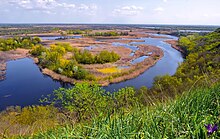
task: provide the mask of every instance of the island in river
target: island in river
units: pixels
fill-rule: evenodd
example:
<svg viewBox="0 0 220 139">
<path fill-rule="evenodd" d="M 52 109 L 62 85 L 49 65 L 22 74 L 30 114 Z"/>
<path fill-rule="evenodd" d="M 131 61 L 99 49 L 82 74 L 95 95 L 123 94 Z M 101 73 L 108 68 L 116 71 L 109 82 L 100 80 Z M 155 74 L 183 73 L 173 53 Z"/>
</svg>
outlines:
<svg viewBox="0 0 220 139">
<path fill-rule="evenodd" d="M 121 30 L 94 30 L 90 33 L 94 34 L 98 32 L 127 32 L 127 35 L 107 36 L 92 36 L 74 35 L 65 37 L 65 39 L 59 39 L 59 34 L 55 32 L 53 33 L 31 34 L 27 34 L 26 36 L 36 37 L 40 37 L 42 40 L 41 44 L 45 47 L 49 48 L 52 44 L 61 43 L 69 43 L 73 48 L 90 51 L 94 55 L 99 53 L 105 50 L 117 53 L 120 57 L 120 59 L 113 63 L 95 64 L 81 64 L 82 67 L 91 73 L 96 77 L 95 82 L 99 84 L 103 86 L 107 86 L 111 83 L 115 83 L 131 79 L 136 77 L 141 74 L 155 64 L 159 60 L 163 57 L 163 51 L 159 48 L 151 45 L 141 44 L 135 45 L 134 42 L 143 42 L 144 40 L 140 38 L 168 38 L 165 36 L 158 36 L 150 34 L 155 32 L 144 29 L 133 29 L 132 31 L 119 29 Z M 19 59 L 20 58 L 29 57 L 33 58 L 37 65 L 38 59 L 34 57 L 29 54 L 27 49 L 18 49 L 5 52 L 1 52 L 0 60 L 1 74 L 1 79 L 4 79 L 4 77 L 6 66 L 5 62 L 9 60 Z M 42 73 L 51 76 L 53 79 L 74 84 L 75 83 L 82 82 L 86 80 L 77 80 L 58 73 L 54 71 L 47 68 L 40 66 Z M 67 53 L 66 56 L 67 59 L 71 57 L 71 53 Z M 167 42 L 173 44 L 177 40 L 172 40 Z M 94 81 L 87 81 L 88 82 L 94 82 Z M 172 45 L 176 48 L 176 45 Z"/>
</svg>

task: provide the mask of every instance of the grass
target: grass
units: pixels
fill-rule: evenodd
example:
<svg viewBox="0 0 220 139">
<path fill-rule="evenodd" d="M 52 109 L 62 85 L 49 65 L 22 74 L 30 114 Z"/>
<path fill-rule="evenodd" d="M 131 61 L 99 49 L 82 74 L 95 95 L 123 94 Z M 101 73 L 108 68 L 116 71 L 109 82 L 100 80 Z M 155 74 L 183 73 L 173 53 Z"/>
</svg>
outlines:
<svg viewBox="0 0 220 139">
<path fill-rule="evenodd" d="M 57 128 L 56 130 L 51 130 L 44 133 L 43 132 L 31 137 L 26 137 L 35 139 L 46 138 L 91 138 L 114 139 L 137 138 L 161 139 L 176 138 L 183 139 L 190 138 L 199 139 L 197 138 L 203 139 L 208 138 L 206 129 L 204 124 L 216 124 L 220 125 L 220 84 L 219 84 L 212 87 L 208 88 L 197 89 L 189 92 L 186 92 L 180 97 L 170 101 L 165 104 L 159 103 L 154 106 L 144 107 L 137 107 L 129 112 L 125 114 L 123 112 L 99 118 L 94 118 L 91 122 L 87 123 L 81 123 L 73 127 L 69 126 Z M 209 138 L 220 138 L 220 133 L 219 131 L 212 134 Z M 23 139 L 24 137 L 20 137 Z"/>
<path fill-rule="evenodd" d="M 122 71 L 116 67 L 110 67 L 111 68 L 96 69 L 100 72 L 106 74 L 117 73 Z"/>
</svg>

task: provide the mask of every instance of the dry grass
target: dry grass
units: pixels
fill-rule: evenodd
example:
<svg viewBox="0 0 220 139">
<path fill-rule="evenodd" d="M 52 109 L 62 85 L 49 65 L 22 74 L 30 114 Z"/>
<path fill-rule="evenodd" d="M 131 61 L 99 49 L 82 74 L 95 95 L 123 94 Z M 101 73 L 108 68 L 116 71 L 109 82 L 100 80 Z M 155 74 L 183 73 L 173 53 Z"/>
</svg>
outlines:
<svg viewBox="0 0 220 139">
<path fill-rule="evenodd" d="M 29 53 L 29 50 L 20 48 L 15 49 L 17 50 L 4 51 L 0 51 L 0 63 L 4 63 L 11 60 L 14 60 L 27 57 L 29 55 L 28 51 Z"/>
<path fill-rule="evenodd" d="M 99 72 L 106 74 L 118 73 L 121 72 L 121 69 L 119 69 L 116 67 L 112 67 L 108 68 L 98 69 Z"/>
</svg>

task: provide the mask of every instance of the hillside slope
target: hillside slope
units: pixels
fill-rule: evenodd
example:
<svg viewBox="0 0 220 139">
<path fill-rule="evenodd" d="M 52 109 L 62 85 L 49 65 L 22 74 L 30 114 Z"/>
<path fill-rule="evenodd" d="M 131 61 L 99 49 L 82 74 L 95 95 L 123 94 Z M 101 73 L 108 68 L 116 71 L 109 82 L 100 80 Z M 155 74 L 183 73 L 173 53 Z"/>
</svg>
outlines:
<svg viewBox="0 0 220 139">
<path fill-rule="evenodd" d="M 85 124 L 86 123 L 79 124 L 74 127 L 62 127 L 55 130 L 48 131 L 45 133 L 41 133 L 30 138 L 104 138 L 108 139 L 123 138 L 155 138 L 159 139 L 166 138 L 208 138 L 207 131 L 205 124 L 216 124 L 220 125 L 220 84 L 208 88 L 203 88 L 194 90 L 189 92 L 185 92 L 182 96 L 173 101 L 168 102 L 165 104 L 158 104 L 153 107 L 137 107 L 126 114 L 122 113 L 112 115 L 114 116 L 109 115 L 105 117 L 92 119 L 91 123 Z M 220 131 L 214 133 L 209 136 L 220 138 Z"/>
</svg>

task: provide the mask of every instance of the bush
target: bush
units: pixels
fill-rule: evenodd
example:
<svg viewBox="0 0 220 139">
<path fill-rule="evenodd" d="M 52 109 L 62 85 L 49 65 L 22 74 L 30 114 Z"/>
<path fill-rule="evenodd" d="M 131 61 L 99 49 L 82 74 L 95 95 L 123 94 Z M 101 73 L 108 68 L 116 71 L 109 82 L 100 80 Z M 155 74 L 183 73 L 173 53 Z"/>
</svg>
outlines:
<svg viewBox="0 0 220 139">
<path fill-rule="evenodd" d="M 79 69 L 73 74 L 73 78 L 80 80 L 81 79 L 86 79 L 89 74 L 87 71 L 81 68 L 77 68 Z"/>
<path fill-rule="evenodd" d="M 74 53 L 74 57 L 78 63 L 83 64 L 94 64 L 95 62 L 94 56 L 87 50 L 82 51 L 78 50 L 75 50 Z"/>
<path fill-rule="evenodd" d="M 90 84 L 84 83 L 77 83 L 74 87 L 67 89 L 61 88 L 57 90 L 54 91 L 54 96 L 45 98 L 44 102 L 45 101 L 48 102 L 52 102 L 53 105 L 61 107 L 65 112 L 65 110 L 69 111 L 74 112 L 77 114 L 78 120 L 83 120 L 92 118 L 93 116 L 97 116 L 101 114 L 105 115 L 116 111 L 121 111 L 121 110 L 125 111 L 136 105 L 138 103 L 138 99 L 135 95 L 136 93 L 134 89 L 134 88 L 129 87 L 120 89 L 119 91 L 111 93 L 107 92 L 101 87 L 100 87 L 96 84 L 88 85 Z"/>
<path fill-rule="evenodd" d="M 41 45 L 37 45 L 31 48 L 33 49 L 29 52 L 34 56 L 41 56 L 43 52 L 46 52 L 48 50 L 46 48 Z"/>
<path fill-rule="evenodd" d="M 0 39 L 0 51 L 6 51 L 14 49 L 21 48 L 29 49 L 38 44 L 40 44 L 41 41 L 40 38 L 36 37 L 33 38 L 29 37 L 14 37 L 16 38 Z"/>
<path fill-rule="evenodd" d="M 102 64 L 106 63 L 115 62 L 120 59 L 120 56 L 116 53 L 112 51 L 112 52 L 105 51 L 101 51 L 100 53 L 95 56 L 94 56 L 87 50 L 82 51 L 75 49 L 74 51 L 74 55 L 73 59 L 76 59 L 77 62 L 81 64 Z"/>
</svg>

